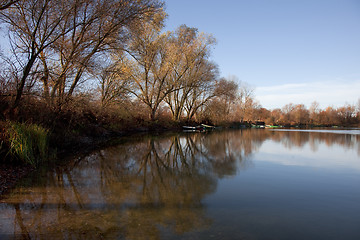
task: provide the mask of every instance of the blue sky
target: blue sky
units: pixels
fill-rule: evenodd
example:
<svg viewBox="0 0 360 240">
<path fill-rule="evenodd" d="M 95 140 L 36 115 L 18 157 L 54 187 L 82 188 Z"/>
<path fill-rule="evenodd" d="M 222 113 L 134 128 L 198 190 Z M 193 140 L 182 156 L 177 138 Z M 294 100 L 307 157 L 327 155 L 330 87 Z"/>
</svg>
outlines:
<svg viewBox="0 0 360 240">
<path fill-rule="evenodd" d="M 212 34 L 218 41 L 213 51 L 212 58 L 219 66 L 222 77 L 233 75 L 255 88 L 255 95 L 262 106 L 270 109 L 283 107 L 286 103 L 304 103 L 307 107 L 315 100 L 319 102 L 322 108 L 329 106 L 339 107 L 347 103 L 356 104 L 360 96 L 360 0 L 223 0 L 219 1 L 211 0 L 166 0 L 166 11 L 169 15 L 166 24 L 166 30 L 175 30 L 180 24 L 185 24 L 191 27 L 197 27 L 199 31 Z"/>
</svg>

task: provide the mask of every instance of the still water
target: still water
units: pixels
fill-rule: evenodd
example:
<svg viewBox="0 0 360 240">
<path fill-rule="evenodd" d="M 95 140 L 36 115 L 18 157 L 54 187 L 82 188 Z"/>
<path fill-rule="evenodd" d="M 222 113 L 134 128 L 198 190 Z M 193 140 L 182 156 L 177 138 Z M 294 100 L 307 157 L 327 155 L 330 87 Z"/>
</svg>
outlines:
<svg viewBox="0 0 360 240">
<path fill-rule="evenodd" d="M 147 136 L 122 142 L 81 157 L 75 157 L 65 166 L 50 170 L 40 170 L 22 181 L 14 190 L 0 201 L 0 239 L 328 239 L 360 239 L 360 130 L 315 131 L 254 129 L 197 133 L 170 134 L 165 136 Z"/>
</svg>

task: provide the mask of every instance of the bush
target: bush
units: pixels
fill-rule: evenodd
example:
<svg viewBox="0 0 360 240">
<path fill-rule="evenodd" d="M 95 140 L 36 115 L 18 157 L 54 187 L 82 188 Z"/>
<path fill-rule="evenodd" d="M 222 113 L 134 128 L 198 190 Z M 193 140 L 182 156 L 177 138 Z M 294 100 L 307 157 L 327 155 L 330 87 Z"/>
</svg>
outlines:
<svg viewBox="0 0 360 240">
<path fill-rule="evenodd" d="M 11 154 L 13 158 L 16 158 L 25 163 L 29 164 L 33 166 L 37 166 L 41 161 L 45 160 L 48 156 L 48 131 L 42 127 L 35 124 L 17 123 L 9 122 L 7 132 L 8 132 L 8 136 L 9 154 Z"/>
</svg>

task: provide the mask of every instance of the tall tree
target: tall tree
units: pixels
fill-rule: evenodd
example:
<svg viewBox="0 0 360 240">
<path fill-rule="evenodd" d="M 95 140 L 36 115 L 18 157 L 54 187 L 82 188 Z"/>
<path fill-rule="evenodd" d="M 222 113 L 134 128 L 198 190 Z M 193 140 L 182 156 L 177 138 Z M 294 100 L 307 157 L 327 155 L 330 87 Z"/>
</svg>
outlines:
<svg viewBox="0 0 360 240">
<path fill-rule="evenodd" d="M 169 51 L 171 54 L 170 63 L 172 71 L 170 77 L 171 81 L 175 87 L 173 91 L 168 94 L 165 100 L 171 111 L 174 120 L 180 120 L 185 108 L 185 104 L 191 93 L 195 88 L 199 88 L 202 84 L 206 84 L 202 81 L 207 81 L 211 79 L 202 77 L 207 73 L 202 71 L 212 72 L 208 59 L 210 55 L 211 48 L 215 43 L 215 39 L 210 35 L 199 33 L 197 29 L 188 27 L 185 25 L 181 25 L 170 38 Z"/>
<path fill-rule="evenodd" d="M 218 78 L 218 68 L 216 64 L 206 60 L 207 61 L 202 61 L 201 65 L 197 65 L 192 76 L 196 81 L 190 88 L 185 99 L 185 103 L 184 110 L 186 113 L 187 120 L 191 120 L 195 116 L 202 113 L 201 112 L 205 109 L 207 104 L 215 97 L 216 82 Z"/>
<path fill-rule="evenodd" d="M 12 108 L 17 107 L 22 96 L 26 81 L 36 61 L 41 53 L 48 48 L 63 35 L 67 33 L 69 29 L 64 31 L 60 31 L 61 22 L 70 14 L 72 7 L 71 2 L 65 2 L 58 0 L 30 0 L 26 1 L 18 1 L 12 5 L 12 7 L 0 12 L 2 20 L 8 24 L 12 39 L 13 50 L 19 65 L 23 69 L 18 77 L 18 81 L 16 95 Z"/>
<path fill-rule="evenodd" d="M 171 69 L 169 65 L 167 48 L 169 33 L 160 33 L 166 15 L 163 11 L 162 13 L 157 13 L 155 17 L 151 19 L 146 18 L 134 25 L 131 32 L 131 39 L 127 49 L 129 60 L 126 61 L 128 69 L 131 73 L 132 86 L 128 90 L 147 106 L 149 110 L 149 116 L 151 120 L 155 120 L 157 112 L 160 105 L 169 92 L 173 91 L 173 87 L 169 81 L 169 75 Z"/>
<path fill-rule="evenodd" d="M 222 78 L 217 84 L 215 91 L 215 94 L 220 100 L 223 104 L 222 105 L 224 106 L 222 114 L 227 116 L 230 112 L 230 108 L 233 103 L 234 103 L 237 96 L 238 86 L 238 84 L 233 80 Z"/>
<path fill-rule="evenodd" d="M 52 99 L 57 95 L 59 99 L 63 99 L 71 97 L 79 84 L 86 74 L 90 73 L 96 69 L 95 66 L 102 62 L 102 58 L 107 58 L 106 54 L 108 54 L 115 49 L 121 53 L 124 45 L 128 39 L 127 29 L 134 21 L 138 21 L 144 17 L 151 18 L 157 11 L 161 11 L 162 3 L 155 0 L 143 0 L 139 1 L 123 0 L 107 0 L 103 1 L 85 0 L 76 1 L 71 15 L 62 26 L 62 31 L 66 31 L 67 26 L 72 26 L 72 31 L 60 38 L 54 44 L 53 50 L 57 56 L 58 62 L 55 74 L 56 76 L 51 93 Z"/>
<path fill-rule="evenodd" d="M 129 25 L 136 20 L 142 19 L 145 15 L 149 18 L 163 6 L 162 2 L 155 0 L 141 0 L 137 1 L 127 0 L 105 0 L 101 1 L 91 0 L 71 0 L 67 1 L 53 0 L 31 0 L 27 1 L 19 0 L 9 8 L 0 12 L 2 18 L 8 25 L 13 41 L 13 48 L 20 65 L 23 70 L 19 77 L 16 96 L 13 107 L 18 106 L 28 77 L 37 62 L 41 63 L 43 71 L 43 76 L 41 80 L 44 90 L 44 96 L 48 99 L 52 97 L 67 98 L 71 97 L 77 87 L 82 80 L 85 73 L 89 73 L 91 69 L 100 58 L 95 61 L 95 57 L 102 55 L 115 47 L 121 47 L 126 40 Z"/>
</svg>

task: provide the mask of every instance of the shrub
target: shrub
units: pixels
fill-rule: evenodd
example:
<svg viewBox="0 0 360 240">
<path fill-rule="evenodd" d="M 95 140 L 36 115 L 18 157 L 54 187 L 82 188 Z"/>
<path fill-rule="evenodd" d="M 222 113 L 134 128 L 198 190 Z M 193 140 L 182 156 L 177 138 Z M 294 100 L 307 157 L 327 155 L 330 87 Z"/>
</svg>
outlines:
<svg viewBox="0 0 360 240">
<path fill-rule="evenodd" d="M 41 161 L 45 160 L 48 156 L 48 131 L 42 127 L 35 124 L 17 123 L 9 122 L 8 127 L 8 136 L 9 152 L 13 157 L 18 159 L 23 162 L 29 164 L 33 166 L 37 166 Z"/>
</svg>

